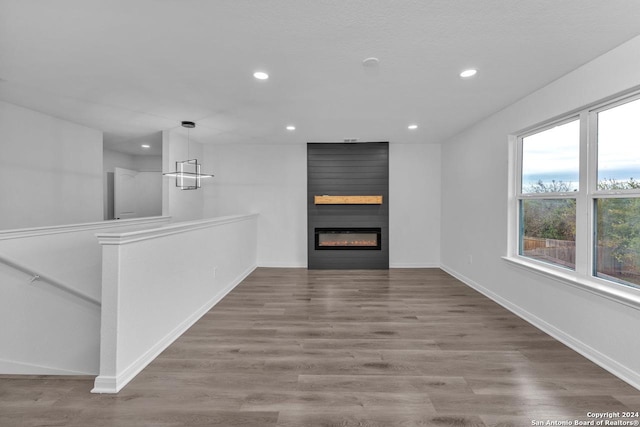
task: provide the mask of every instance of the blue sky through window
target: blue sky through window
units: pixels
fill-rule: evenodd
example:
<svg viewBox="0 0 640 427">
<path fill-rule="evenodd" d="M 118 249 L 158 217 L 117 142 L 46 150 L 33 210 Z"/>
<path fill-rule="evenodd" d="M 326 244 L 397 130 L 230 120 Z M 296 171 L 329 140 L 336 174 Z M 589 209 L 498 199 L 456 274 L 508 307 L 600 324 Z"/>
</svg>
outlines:
<svg viewBox="0 0 640 427">
<path fill-rule="evenodd" d="M 526 193 L 531 186 L 541 181 L 548 186 L 554 181 L 567 184 L 571 190 L 578 190 L 579 170 L 579 120 L 572 121 L 523 138 L 522 178 L 522 191 Z M 603 111 L 598 114 L 598 181 L 611 180 L 619 182 L 626 182 L 631 178 L 640 181 L 640 100 L 636 100 Z"/>
<path fill-rule="evenodd" d="M 612 179 L 618 181 L 626 181 L 632 178 L 636 180 L 640 179 L 640 100 L 636 100 L 598 113 L 598 181 Z"/>
<path fill-rule="evenodd" d="M 523 192 L 539 181 L 549 185 L 553 181 L 568 184 L 571 190 L 577 190 L 579 177 L 579 120 L 575 120 L 523 138 L 522 182 Z"/>
</svg>

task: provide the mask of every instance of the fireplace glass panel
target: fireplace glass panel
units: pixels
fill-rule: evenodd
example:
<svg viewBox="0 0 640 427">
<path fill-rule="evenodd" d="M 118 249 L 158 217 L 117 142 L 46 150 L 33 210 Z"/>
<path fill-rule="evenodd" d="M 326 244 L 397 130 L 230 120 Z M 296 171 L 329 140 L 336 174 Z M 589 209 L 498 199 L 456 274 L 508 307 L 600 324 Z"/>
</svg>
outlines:
<svg viewBox="0 0 640 427">
<path fill-rule="evenodd" d="M 352 228 L 348 229 L 315 229 L 315 248 L 320 250 L 325 249 L 364 249 L 381 250 L 381 233 L 380 229 L 373 229 Z"/>
</svg>

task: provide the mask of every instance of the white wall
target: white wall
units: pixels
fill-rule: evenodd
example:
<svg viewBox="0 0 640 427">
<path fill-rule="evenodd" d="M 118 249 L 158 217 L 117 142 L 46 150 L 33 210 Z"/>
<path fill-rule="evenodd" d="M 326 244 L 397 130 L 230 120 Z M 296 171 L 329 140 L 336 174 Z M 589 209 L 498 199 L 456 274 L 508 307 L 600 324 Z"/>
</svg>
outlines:
<svg viewBox="0 0 640 427">
<path fill-rule="evenodd" d="M 60 226 L 10 231 L 0 231 L 0 337 L 0 374 L 98 374 L 99 344 L 102 252 L 94 233 L 103 231 L 122 232 L 158 226 L 168 223 L 168 218 L 156 218 L 152 220 L 129 220 Z M 61 290 L 45 278 L 53 279 L 73 292 Z M 31 283 L 34 273 L 44 278 Z M 22 266 L 27 272 L 17 268 L 15 264 Z M 81 294 L 89 298 L 79 298 L 76 294 Z"/>
<path fill-rule="evenodd" d="M 107 149 L 103 150 L 103 219 L 113 219 L 113 184 L 113 175 L 115 167 L 123 168 L 140 172 L 136 178 L 136 184 L 138 196 L 136 199 L 137 203 L 136 212 L 138 217 L 156 216 L 161 215 L 162 209 L 162 156 L 157 156 L 133 155 Z"/>
<path fill-rule="evenodd" d="M 442 237 L 441 254 L 443 268 L 493 297 L 519 314 L 640 388 L 640 341 L 637 336 L 640 325 L 638 309 L 605 298 L 514 266 L 500 258 L 507 255 L 508 157 L 507 135 L 615 94 L 640 85 L 640 38 L 635 38 L 477 124 L 442 145 Z"/>
<path fill-rule="evenodd" d="M 124 153 L 106 149 L 103 149 L 103 220 L 113 219 L 113 211 L 114 195 L 113 191 L 114 181 L 113 175 L 115 167 L 125 168 L 130 170 L 134 169 L 134 165 L 133 156 Z"/>
<path fill-rule="evenodd" d="M 260 213 L 258 221 L 258 265 L 278 267 L 306 267 L 306 144 L 272 144 L 268 145 L 254 144 L 221 144 L 205 146 L 206 163 L 213 166 L 215 177 L 212 184 L 205 189 L 205 216 L 221 216 L 246 212 Z"/>
<path fill-rule="evenodd" d="M 134 164 L 134 156 L 128 154 L 107 149 L 103 149 L 103 168 L 105 173 L 109 172 L 113 173 L 115 167 L 119 167 L 129 169 L 135 169 Z"/>
<path fill-rule="evenodd" d="M 100 376 L 96 379 L 94 393 L 116 393 L 159 354 L 256 268 L 257 219 L 254 214 L 173 224 L 162 228 L 140 232 L 116 234 L 103 234 L 98 236 L 103 247 L 103 264 L 100 369 Z"/>
<path fill-rule="evenodd" d="M 95 375 L 98 370 L 100 311 L 98 306 L 77 298 L 39 281 L 30 284 L 31 277 L 0 262 L 0 319 L 2 326 L 0 330 L 0 374 L 24 374 L 31 375 L 42 374 Z"/>
<path fill-rule="evenodd" d="M 412 144 L 392 143 L 390 147 L 390 194 L 389 198 L 390 208 L 390 268 L 411 267 L 440 267 L 440 176 L 441 146 L 433 144 Z"/>
<path fill-rule="evenodd" d="M 307 190 L 306 143 L 294 144 L 217 144 L 205 146 L 206 165 L 212 165 L 215 176 L 211 184 L 204 189 L 204 217 L 211 217 L 248 212 L 259 212 L 258 243 L 258 265 L 273 267 L 307 267 Z M 390 143 L 390 263 L 392 267 L 416 267 L 439 266 L 440 226 L 440 146 L 432 145 Z"/>
<path fill-rule="evenodd" d="M 162 209 L 162 184 L 163 178 L 161 172 L 143 172 L 138 173 L 136 177 L 136 188 L 138 196 L 137 198 L 136 209 L 137 217 L 148 217 L 161 215 Z"/>
<path fill-rule="evenodd" d="M 162 173 L 162 156 L 132 155 L 133 164 L 132 169 L 139 172 L 136 178 L 136 186 L 138 195 L 136 209 L 138 217 L 148 217 L 161 215 L 162 211 L 162 184 L 163 180 Z"/>
<path fill-rule="evenodd" d="M 0 187 L 0 229 L 10 229 L 98 221 L 103 219 L 102 180 L 102 132 L 0 101 Z"/>
<path fill-rule="evenodd" d="M 142 172 L 162 172 L 162 156 L 142 155 L 132 155 L 133 163 L 133 169 Z"/>
</svg>

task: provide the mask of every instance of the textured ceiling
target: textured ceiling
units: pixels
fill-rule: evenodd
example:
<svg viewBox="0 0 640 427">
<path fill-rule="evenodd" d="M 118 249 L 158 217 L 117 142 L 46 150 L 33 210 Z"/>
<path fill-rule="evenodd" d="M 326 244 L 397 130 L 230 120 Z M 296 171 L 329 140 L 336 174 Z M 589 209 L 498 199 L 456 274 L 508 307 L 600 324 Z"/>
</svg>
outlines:
<svg viewBox="0 0 640 427">
<path fill-rule="evenodd" d="M 190 137 L 204 143 L 303 143 L 309 141 L 341 141 L 345 138 L 396 142 L 437 143 L 639 34 L 640 1 L 634 0 L 135 0 L 0 0 L 0 99 L 104 131 L 107 146 L 135 145 L 160 131 L 177 127 L 181 120 L 194 120 L 198 125 Z M 457 74 L 469 66 L 479 69 L 477 76 L 463 81 Z M 272 76 L 268 81 L 256 81 L 251 74 L 259 68 Z M 378 67 L 366 68 L 361 62 L 368 57 L 380 58 Z M 409 123 L 420 125 L 416 131 L 406 130 Z M 296 132 L 285 131 L 287 124 L 295 124 Z"/>
</svg>

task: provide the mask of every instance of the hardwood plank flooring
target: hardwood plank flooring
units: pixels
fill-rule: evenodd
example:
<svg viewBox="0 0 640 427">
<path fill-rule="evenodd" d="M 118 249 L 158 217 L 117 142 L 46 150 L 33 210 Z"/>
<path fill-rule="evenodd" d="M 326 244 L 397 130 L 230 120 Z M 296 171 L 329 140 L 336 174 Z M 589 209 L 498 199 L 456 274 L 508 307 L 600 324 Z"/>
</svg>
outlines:
<svg viewBox="0 0 640 427">
<path fill-rule="evenodd" d="M 343 426 L 530 426 L 535 421 L 588 420 L 586 412 L 640 411 L 640 392 L 438 269 L 354 271 L 309 271 L 305 269 L 273 269 L 259 268 L 157 358 L 118 395 L 91 395 L 93 378 L 79 377 L 0 376 L 0 426 L 258 426 L 262 427 Z"/>
</svg>

